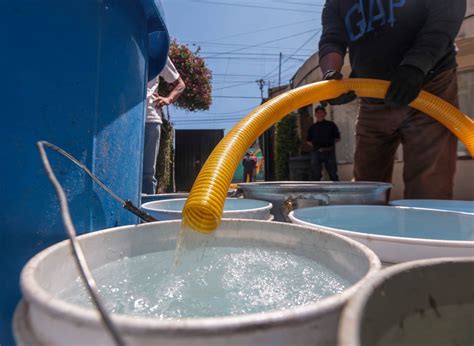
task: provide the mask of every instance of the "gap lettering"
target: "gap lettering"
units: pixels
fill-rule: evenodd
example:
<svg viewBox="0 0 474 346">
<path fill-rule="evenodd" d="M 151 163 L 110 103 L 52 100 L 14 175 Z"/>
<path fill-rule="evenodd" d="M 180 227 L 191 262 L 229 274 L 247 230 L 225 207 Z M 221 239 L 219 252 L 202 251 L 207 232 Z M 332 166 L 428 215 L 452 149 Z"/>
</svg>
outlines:
<svg viewBox="0 0 474 346">
<path fill-rule="evenodd" d="M 393 27 L 396 21 L 395 13 L 395 9 L 404 7 L 407 1 L 408 0 L 389 0 L 389 13 L 387 14 L 381 0 L 360 0 L 351 8 L 350 8 L 345 17 L 345 24 L 348 37 L 352 42 L 356 41 L 368 33 L 374 30 L 374 23 L 379 22 L 380 26 L 384 26 L 388 23 Z M 368 17 L 367 19 L 364 10 L 364 6 L 367 2 L 369 3 L 368 10 Z"/>
</svg>

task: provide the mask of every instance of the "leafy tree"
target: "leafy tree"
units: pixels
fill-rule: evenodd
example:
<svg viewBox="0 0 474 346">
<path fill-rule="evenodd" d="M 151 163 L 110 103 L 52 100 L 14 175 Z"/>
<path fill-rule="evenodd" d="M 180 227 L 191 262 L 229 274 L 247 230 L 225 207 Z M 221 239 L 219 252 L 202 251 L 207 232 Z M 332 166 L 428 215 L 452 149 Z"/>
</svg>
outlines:
<svg viewBox="0 0 474 346">
<path fill-rule="evenodd" d="M 299 140 L 297 132 L 297 113 L 291 113 L 276 124 L 276 140 L 275 167 L 277 180 L 289 180 L 289 161 L 291 157 L 297 155 L 299 151 Z"/>
</svg>

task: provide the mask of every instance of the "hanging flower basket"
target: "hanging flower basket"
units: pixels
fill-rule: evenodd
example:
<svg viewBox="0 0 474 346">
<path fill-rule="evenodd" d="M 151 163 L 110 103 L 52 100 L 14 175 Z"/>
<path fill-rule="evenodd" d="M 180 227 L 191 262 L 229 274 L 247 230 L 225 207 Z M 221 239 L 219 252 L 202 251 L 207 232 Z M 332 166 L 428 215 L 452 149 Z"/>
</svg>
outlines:
<svg viewBox="0 0 474 346">
<path fill-rule="evenodd" d="M 202 58 L 198 56 L 198 52 L 194 53 L 185 45 L 180 44 L 173 40 L 170 45 L 169 56 L 187 86 L 180 98 L 174 104 L 174 106 L 193 112 L 203 110 L 208 110 L 212 102 L 212 88 L 211 84 L 212 78 L 212 73 L 206 66 L 205 62 Z M 169 95 L 172 89 L 171 85 L 161 80 L 159 86 L 159 94 L 164 96 Z"/>
</svg>

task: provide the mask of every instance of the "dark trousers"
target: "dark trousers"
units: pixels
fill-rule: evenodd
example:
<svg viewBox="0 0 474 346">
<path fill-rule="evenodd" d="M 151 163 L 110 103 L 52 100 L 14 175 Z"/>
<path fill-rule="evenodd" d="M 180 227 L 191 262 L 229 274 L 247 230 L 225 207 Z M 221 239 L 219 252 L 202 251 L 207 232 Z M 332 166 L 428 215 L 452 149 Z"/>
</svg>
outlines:
<svg viewBox="0 0 474 346">
<path fill-rule="evenodd" d="M 244 169 L 243 180 L 244 183 L 248 181 L 248 182 L 252 182 L 253 180 L 253 169 L 250 170 Z"/>
<path fill-rule="evenodd" d="M 335 149 L 324 151 L 313 151 L 311 158 L 311 163 L 313 174 L 313 180 L 320 181 L 322 177 L 322 169 L 324 164 L 326 170 L 332 182 L 333 181 L 339 181 L 337 173 L 337 165 L 335 153 Z"/>
<path fill-rule="evenodd" d="M 432 118 L 419 111 L 409 107 L 392 107 L 361 102 L 356 129 L 356 147 L 354 163 L 354 178 L 359 181 L 372 181 L 391 182 L 396 150 L 401 142 L 403 146 L 404 164 L 403 178 L 405 186 L 404 195 L 405 199 L 452 199 L 456 161 L 457 139 L 446 127 Z M 455 69 L 440 73 L 424 86 L 424 90 L 432 93 L 456 106 L 458 101 L 457 77 Z"/>
</svg>

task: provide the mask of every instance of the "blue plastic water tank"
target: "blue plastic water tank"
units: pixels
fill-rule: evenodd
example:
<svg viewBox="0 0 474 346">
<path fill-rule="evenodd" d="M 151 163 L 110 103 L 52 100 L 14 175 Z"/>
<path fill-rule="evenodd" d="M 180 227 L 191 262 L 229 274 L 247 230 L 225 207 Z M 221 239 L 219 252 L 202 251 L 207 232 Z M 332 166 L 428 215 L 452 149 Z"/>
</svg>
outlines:
<svg viewBox="0 0 474 346">
<path fill-rule="evenodd" d="M 14 308 L 20 297 L 19 284 L 19 272 L 28 259 L 41 250 L 54 243 L 66 239 L 55 194 L 42 168 L 35 142 L 42 139 L 57 144 L 81 160 L 107 185 L 119 195 L 138 204 L 140 195 L 146 82 L 160 71 L 165 62 L 169 41 L 163 19 L 159 0 L 11 0 L 0 1 L 0 19 L 2 82 L 0 86 L 0 110 L 1 114 L 0 139 L 1 182 L 0 189 L 0 258 L 2 287 L 0 297 L 0 345 L 12 345 L 11 320 Z M 73 220 L 79 233 L 133 223 L 138 221 L 94 184 L 74 165 L 54 152 L 48 151 L 52 165 L 69 198 Z"/>
</svg>

